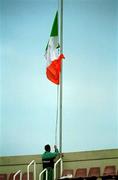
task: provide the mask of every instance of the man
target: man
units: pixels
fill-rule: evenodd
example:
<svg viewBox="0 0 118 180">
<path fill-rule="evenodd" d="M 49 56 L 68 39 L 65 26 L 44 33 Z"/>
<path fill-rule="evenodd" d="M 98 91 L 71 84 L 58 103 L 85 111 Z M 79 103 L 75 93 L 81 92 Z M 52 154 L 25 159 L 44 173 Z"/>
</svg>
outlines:
<svg viewBox="0 0 118 180">
<path fill-rule="evenodd" d="M 55 152 L 51 152 L 51 148 L 49 144 L 47 144 L 47 146 L 46 144 L 44 148 L 45 150 L 45 151 L 42 155 L 43 169 L 47 168 L 48 172 L 48 180 L 52 180 L 53 178 L 53 172 L 54 164 L 54 160 L 59 153 L 59 152 L 56 145 L 54 146 Z M 45 176 L 44 175 L 44 180 L 45 180 Z"/>
</svg>

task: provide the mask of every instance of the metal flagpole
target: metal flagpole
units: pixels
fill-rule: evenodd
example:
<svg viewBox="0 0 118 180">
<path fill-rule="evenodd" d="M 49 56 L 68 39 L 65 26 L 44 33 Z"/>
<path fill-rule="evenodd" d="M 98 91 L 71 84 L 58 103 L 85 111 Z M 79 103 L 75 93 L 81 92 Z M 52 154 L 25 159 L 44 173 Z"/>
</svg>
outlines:
<svg viewBox="0 0 118 180">
<path fill-rule="evenodd" d="M 61 66 L 60 81 L 60 117 L 59 115 L 60 119 L 60 123 L 59 121 L 60 127 L 59 134 L 60 132 L 59 137 L 59 148 L 61 154 L 62 152 L 62 89 L 63 85 L 62 87 L 63 82 L 61 81 L 63 81 L 62 77 L 64 77 L 62 75 L 63 71 L 62 73 L 63 69 L 63 61 L 61 61 Z M 60 54 L 64 53 L 63 52 L 63 0 L 60 0 Z"/>
</svg>

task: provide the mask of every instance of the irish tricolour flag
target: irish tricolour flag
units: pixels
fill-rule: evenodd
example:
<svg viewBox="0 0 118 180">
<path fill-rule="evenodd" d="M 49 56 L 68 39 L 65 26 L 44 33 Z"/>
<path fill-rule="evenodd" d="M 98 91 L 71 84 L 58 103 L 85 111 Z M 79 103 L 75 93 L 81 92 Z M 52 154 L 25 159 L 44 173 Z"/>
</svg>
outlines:
<svg viewBox="0 0 118 180">
<path fill-rule="evenodd" d="M 64 56 L 63 54 L 59 54 L 58 50 L 59 48 L 58 31 L 58 12 L 57 12 L 54 20 L 50 36 L 46 49 L 45 56 L 47 61 L 46 74 L 48 79 L 52 82 L 58 85 L 60 81 L 61 64 L 61 60 L 65 57 Z"/>
</svg>

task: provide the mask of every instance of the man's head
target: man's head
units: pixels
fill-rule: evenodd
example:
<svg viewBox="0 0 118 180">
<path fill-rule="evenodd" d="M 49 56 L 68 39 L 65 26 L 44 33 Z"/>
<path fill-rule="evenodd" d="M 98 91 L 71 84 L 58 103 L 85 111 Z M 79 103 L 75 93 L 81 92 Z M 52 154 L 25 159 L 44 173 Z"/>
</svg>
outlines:
<svg viewBox="0 0 118 180">
<path fill-rule="evenodd" d="M 49 144 L 48 144 L 46 145 L 45 146 L 45 151 L 50 152 L 51 150 L 51 148 Z"/>
</svg>

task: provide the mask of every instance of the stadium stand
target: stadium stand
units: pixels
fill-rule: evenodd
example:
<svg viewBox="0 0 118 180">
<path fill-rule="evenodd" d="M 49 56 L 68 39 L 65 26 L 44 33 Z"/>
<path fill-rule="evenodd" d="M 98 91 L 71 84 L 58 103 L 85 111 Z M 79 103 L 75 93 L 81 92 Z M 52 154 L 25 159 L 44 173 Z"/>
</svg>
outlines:
<svg viewBox="0 0 118 180">
<path fill-rule="evenodd" d="M 88 180 L 86 179 L 91 180 L 95 180 L 100 178 L 102 180 L 118 180 L 118 169 L 116 173 L 116 166 L 106 166 L 104 169 L 104 171 L 102 175 L 101 175 L 100 171 L 100 167 L 90 167 L 88 170 L 88 175 L 87 172 L 87 168 L 80 168 L 76 169 L 75 176 L 73 172 L 74 172 L 74 169 L 67 169 L 63 170 L 63 175 L 62 177 L 66 176 L 64 177 L 67 179 L 73 179 L 73 180 L 75 179 Z M 68 177 L 68 175 L 69 175 L 72 174 L 72 177 Z M 60 179 L 62 179 L 61 177 Z"/>
<path fill-rule="evenodd" d="M 63 172 L 62 177 L 65 177 L 67 179 L 79 179 L 84 180 L 86 179 L 91 180 L 99 178 L 102 180 L 118 180 L 118 169 L 116 169 L 116 166 L 112 165 L 114 166 L 105 166 L 104 170 L 102 175 L 100 175 L 100 167 L 90 167 L 88 170 L 88 176 L 87 173 L 87 168 L 80 168 L 76 169 L 75 174 L 74 173 L 74 169 L 64 169 Z M 10 175 L 2 173 L 4 174 L 0 174 L 0 180 L 13 180 L 13 177 L 15 173 L 8 174 Z M 29 180 L 33 180 L 34 179 L 33 172 L 30 172 L 29 175 Z M 27 172 L 25 172 L 24 174 L 23 172 L 22 180 L 27 180 Z M 21 179 L 20 178 L 19 174 L 18 174 L 15 179 L 17 180 Z M 61 179 L 60 177 L 59 179 Z"/>
</svg>

